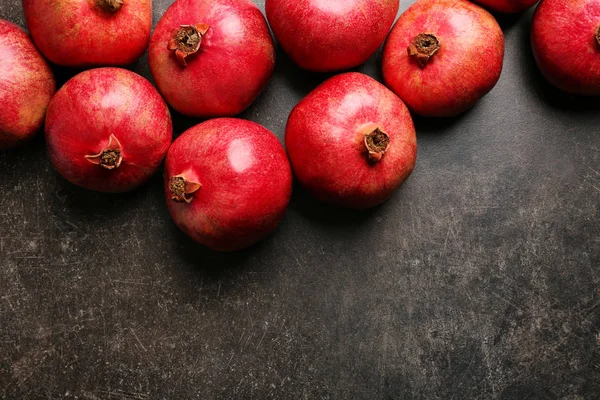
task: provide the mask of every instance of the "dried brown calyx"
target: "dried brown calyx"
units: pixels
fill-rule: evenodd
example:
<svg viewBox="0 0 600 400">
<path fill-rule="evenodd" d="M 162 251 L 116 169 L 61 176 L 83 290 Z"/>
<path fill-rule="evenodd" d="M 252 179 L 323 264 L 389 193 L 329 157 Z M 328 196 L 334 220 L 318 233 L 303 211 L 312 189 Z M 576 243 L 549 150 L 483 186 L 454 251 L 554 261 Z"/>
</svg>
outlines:
<svg viewBox="0 0 600 400">
<path fill-rule="evenodd" d="M 379 128 L 375 128 L 372 132 L 365 134 L 364 141 L 365 146 L 368 152 L 369 161 L 373 163 L 379 162 L 383 157 L 387 151 L 390 145 L 390 138 L 388 134 Z"/>
<path fill-rule="evenodd" d="M 121 144 L 114 135 L 111 135 L 108 144 L 106 148 L 99 153 L 94 155 L 86 155 L 85 158 L 93 164 L 98 165 L 106 169 L 111 170 L 118 168 L 121 164 L 123 160 L 121 148 Z"/>
<path fill-rule="evenodd" d="M 193 194 L 197 192 L 203 186 L 199 183 L 189 181 L 184 177 L 180 175 L 179 176 L 171 177 L 169 183 L 169 189 L 171 193 L 171 199 L 176 202 L 185 203 L 191 203 L 193 199 Z"/>
<path fill-rule="evenodd" d="M 427 65 L 430 60 L 441 48 L 441 44 L 438 38 L 434 34 L 426 33 L 419 33 L 412 41 L 408 48 L 408 55 L 415 60 L 420 67 L 423 68 Z"/>
<path fill-rule="evenodd" d="M 168 50 L 175 51 L 175 55 L 177 59 L 184 67 L 187 66 L 186 58 L 198 52 L 201 46 L 203 37 L 206 34 L 210 27 L 205 24 L 199 24 L 195 25 L 182 25 L 168 44 Z"/>
<path fill-rule="evenodd" d="M 96 5 L 104 11 L 107 12 L 114 13 L 118 11 L 122 8 L 124 4 L 124 0 L 96 0 Z"/>
<path fill-rule="evenodd" d="M 599 47 L 600 45 L 600 27 L 599 25 L 595 34 L 595 38 L 598 45 Z"/>
</svg>

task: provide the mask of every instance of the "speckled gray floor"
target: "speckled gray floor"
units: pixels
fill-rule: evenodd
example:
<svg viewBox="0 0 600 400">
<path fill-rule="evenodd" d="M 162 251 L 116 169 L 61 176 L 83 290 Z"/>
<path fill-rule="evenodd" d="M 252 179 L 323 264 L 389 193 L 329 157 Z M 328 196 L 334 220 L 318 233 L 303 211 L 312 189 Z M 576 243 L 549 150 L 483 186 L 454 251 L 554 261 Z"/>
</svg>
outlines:
<svg viewBox="0 0 600 400">
<path fill-rule="evenodd" d="M 82 191 L 65 182 L 51 169 L 41 137 L 28 147 L 0 155 L 0 399 L 12 399 L 526 399 L 594 400 L 600 397 L 600 100 L 566 96 L 549 87 L 536 71 L 527 39 L 531 14 L 500 19 L 507 39 L 505 67 L 500 83 L 475 109 L 458 118 L 447 120 L 418 119 L 419 157 L 417 170 L 390 202 L 369 212 L 351 213 L 316 204 L 297 186 L 285 221 L 274 235 L 250 251 L 228 256 L 211 253 L 187 239 L 172 223 L 164 205 L 160 177 L 133 194 L 110 196 Z M 326 77 L 301 72 L 280 51 L 277 70 L 266 92 L 243 117 L 258 121 L 282 138 L 287 117 L 294 104 Z M 1 0 L 0 17 L 25 25 L 19 0 Z M 199 121 L 174 116 L 177 134 Z M 379 78 L 378 55 L 360 70 Z M 172 0 L 154 1 L 156 22 Z M 149 78 L 145 58 L 134 69 Z M 59 70 L 62 83 L 72 72 Z"/>
</svg>

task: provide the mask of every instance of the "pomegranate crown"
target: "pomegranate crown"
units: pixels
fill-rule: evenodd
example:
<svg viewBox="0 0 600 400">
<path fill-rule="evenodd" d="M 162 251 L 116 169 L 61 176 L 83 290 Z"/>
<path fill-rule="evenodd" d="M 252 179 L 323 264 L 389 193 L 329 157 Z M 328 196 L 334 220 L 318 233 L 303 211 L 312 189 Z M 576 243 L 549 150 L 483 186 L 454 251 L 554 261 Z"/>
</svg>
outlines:
<svg viewBox="0 0 600 400">
<path fill-rule="evenodd" d="M 203 37 L 206 35 L 210 27 L 205 24 L 198 24 L 194 25 L 181 25 L 180 27 L 168 44 L 168 49 L 175 52 L 175 55 L 177 59 L 183 67 L 187 66 L 187 58 L 192 55 L 197 53 L 200 49 Z"/>
</svg>

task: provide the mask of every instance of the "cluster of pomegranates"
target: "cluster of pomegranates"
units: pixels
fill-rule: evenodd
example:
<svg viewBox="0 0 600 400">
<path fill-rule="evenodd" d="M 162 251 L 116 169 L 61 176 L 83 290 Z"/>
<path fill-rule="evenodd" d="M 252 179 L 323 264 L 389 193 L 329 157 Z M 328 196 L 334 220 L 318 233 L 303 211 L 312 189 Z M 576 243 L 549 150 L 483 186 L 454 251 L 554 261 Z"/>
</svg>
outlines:
<svg viewBox="0 0 600 400">
<path fill-rule="evenodd" d="M 518 13 L 534 5 L 538 0 L 418 0 L 401 15 L 393 27 L 400 0 L 266 0 L 266 17 L 281 47 L 299 67 L 316 72 L 343 71 L 364 63 L 385 41 L 382 64 L 385 86 L 361 73 L 343 73 L 325 81 L 296 106 L 289 117 L 285 135 L 286 152 L 274 134 L 258 124 L 232 117 L 248 108 L 266 86 L 275 68 L 275 48 L 265 17 L 251 0 L 175 0 L 151 34 L 152 0 L 23 0 L 24 13 L 33 40 L 18 26 L 0 19 L 0 149 L 12 148 L 30 139 L 44 123 L 50 160 L 62 176 L 80 187 L 105 192 L 125 192 L 140 186 L 158 170 L 166 156 L 164 185 L 169 211 L 180 229 L 199 242 L 218 251 L 234 251 L 250 246 L 271 232 L 282 219 L 291 195 L 293 172 L 305 189 L 324 202 L 359 209 L 373 207 L 387 200 L 412 172 L 416 159 L 416 134 L 409 110 L 423 116 L 454 116 L 470 108 L 496 85 L 502 69 L 505 42 L 499 25 L 489 12 Z M 534 55 L 544 76 L 559 89 L 576 94 L 600 95 L 600 0 L 542 0 L 533 17 L 532 42 Z M 174 143 L 168 104 L 179 113 L 208 120 L 183 133 Z M 41 52 L 53 64 L 78 68 L 92 68 L 75 76 L 55 93 L 55 80 Z M 145 79 L 121 67 L 136 60 L 149 48 L 149 65 L 159 91 Z"/>
</svg>

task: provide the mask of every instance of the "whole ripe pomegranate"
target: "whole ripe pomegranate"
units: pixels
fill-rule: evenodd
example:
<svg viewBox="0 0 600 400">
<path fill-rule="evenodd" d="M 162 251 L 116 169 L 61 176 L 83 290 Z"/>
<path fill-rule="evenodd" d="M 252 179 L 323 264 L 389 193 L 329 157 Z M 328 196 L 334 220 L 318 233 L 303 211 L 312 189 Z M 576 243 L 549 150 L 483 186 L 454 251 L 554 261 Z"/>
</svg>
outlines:
<svg viewBox="0 0 600 400">
<path fill-rule="evenodd" d="M 245 110 L 263 90 L 274 70 L 275 54 L 273 42 L 264 16 L 251 0 L 177 0 L 167 11 L 158 24 L 151 40 L 149 52 L 149 62 L 151 70 L 160 91 L 172 107 L 183 114 L 198 117 L 233 116 Z"/>
<path fill-rule="evenodd" d="M 504 46 L 503 34 L 494 17 L 482 8 L 465 0 L 418 0 L 402 14 L 390 34 L 383 51 L 383 75 L 388 86 L 405 101 L 411 110 L 425 116 L 454 116 L 470 108 L 494 87 L 500 76 L 503 64 Z"/>
<path fill-rule="evenodd" d="M 173 143 L 167 156 L 165 170 L 165 189 L 168 207 L 175 222 L 184 232 L 198 242 L 218 251 L 236 251 L 250 246 L 266 236 L 276 227 L 282 218 L 290 198 L 292 182 L 291 170 L 283 148 L 276 137 L 270 131 L 255 123 L 239 119 L 223 118 L 207 121 L 188 130 Z"/>
<path fill-rule="evenodd" d="M 540 0 L 472 0 L 472 1 L 481 5 L 492 11 L 503 13 L 517 13 L 522 12 L 536 4 Z"/>
<path fill-rule="evenodd" d="M 285 141 L 294 172 L 299 180 L 311 194 L 323 201 L 343 206 L 362 209 L 378 205 L 390 197 L 412 172 L 416 159 L 416 135 L 411 117 L 404 103 L 390 91 L 372 78 L 359 73 L 346 73 L 331 78 L 315 89 L 294 108 L 287 123 Z"/>
<path fill-rule="evenodd" d="M 398 12 L 399 0 L 266 0 L 266 13 L 273 32 L 283 48 L 293 61 L 300 67 L 311 71 L 322 72 L 341 70 L 352 68 L 364 63 L 382 44 Z"/>
<path fill-rule="evenodd" d="M 78 67 L 103 66 L 117 66 L 131 64 L 143 54 L 148 45 L 152 21 L 152 0 L 23 0 L 23 6 L 28 27 L 31 34 L 40 51 L 52 62 L 63 66 Z"/>
<path fill-rule="evenodd" d="M 541 71 L 548 81 L 560 89 L 570 93 L 596 96 L 600 95 L 600 0 L 543 0 L 535 11 L 532 26 L 532 44 L 534 56 Z"/>
<path fill-rule="evenodd" d="M 48 105 L 55 91 L 55 81 L 52 73 L 46 62 L 38 52 L 28 35 L 19 27 L 7 21 L 0 19 L 0 150 L 14 147 L 33 137 L 37 131 L 41 128 Z"/>
<path fill-rule="evenodd" d="M 172 126 L 168 107 L 154 87 L 142 77 L 127 70 L 116 68 L 101 68 L 84 72 L 69 80 L 57 93 L 50 103 L 46 120 L 46 138 L 51 159 L 58 172 L 71 182 L 84 188 L 104 192 L 125 192 L 135 188 L 147 180 L 157 170 L 166 154 L 172 139 Z"/>
</svg>

